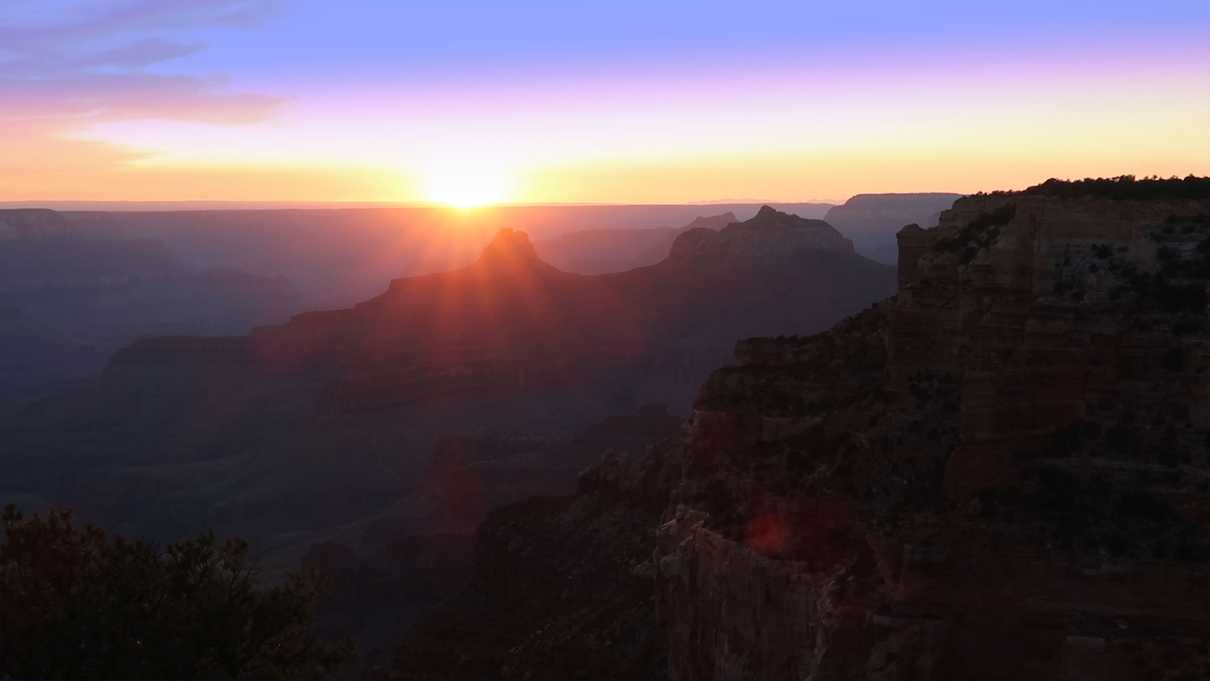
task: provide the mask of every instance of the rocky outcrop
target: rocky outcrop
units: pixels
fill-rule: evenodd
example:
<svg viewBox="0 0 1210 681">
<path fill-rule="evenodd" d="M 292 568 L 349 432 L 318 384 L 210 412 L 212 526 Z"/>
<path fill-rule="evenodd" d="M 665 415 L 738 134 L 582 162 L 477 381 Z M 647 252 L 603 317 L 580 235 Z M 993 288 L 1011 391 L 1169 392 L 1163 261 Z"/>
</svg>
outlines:
<svg viewBox="0 0 1210 681">
<path fill-rule="evenodd" d="M 1119 199 L 1089 190 L 1059 197 L 1042 189 L 961 199 L 934 229 L 901 231 L 900 294 L 816 337 L 751 341 L 738 347 L 739 366 L 717 371 L 701 392 L 686 445 L 685 474 L 667 521 L 660 578 L 669 638 L 670 677 L 679 681 L 811 679 L 1093 679 L 1200 678 L 1210 638 L 1210 392 L 1206 288 L 1210 280 L 1210 194 Z"/>
<path fill-rule="evenodd" d="M 961 195 L 945 193 L 916 193 L 912 194 L 859 194 L 852 197 L 843 204 L 830 209 L 823 219 L 854 241 L 858 252 L 877 261 L 892 265 L 896 264 L 898 253 L 895 236 L 904 225 L 913 224 L 928 226 L 935 225 L 941 212 L 950 208 Z"/>
<path fill-rule="evenodd" d="M 749 221 L 732 223 L 718 231 L 704 227 L 692 228 L 677 237 L 670 250 L 670 258 L 676 260 L 696 258 L 791 258 L 805 251 L 854 255 L 855 251 L 852 243 L 824 221 L 807 219 L 778 211 L 765 205 Z"/>
<path fill-rule="evenodd" d="M 503 229 L 495 235 L 480 254 L 477 264 L 482 267 L 493 268 L 544 268 L 555 269 L 541 260 L 525 232 L 512 229 Z"/>
</svg>

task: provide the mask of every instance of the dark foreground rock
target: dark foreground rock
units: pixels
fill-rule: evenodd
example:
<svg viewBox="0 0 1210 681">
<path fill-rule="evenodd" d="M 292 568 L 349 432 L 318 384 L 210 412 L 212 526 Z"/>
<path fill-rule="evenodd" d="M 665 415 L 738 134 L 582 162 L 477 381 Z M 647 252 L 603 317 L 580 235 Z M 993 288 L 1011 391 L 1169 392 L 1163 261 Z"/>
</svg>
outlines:
<svg viewBox="0 0 1210 681">
<path fill-rule="evenodd" d="M 665 636 L 657 614 L 657 566 L 655 559 L 660 515 L 680 474 L 680 444 L 670 441 L 640 452 L 615 452 L 583 476 L 577 495 L 531 499 L 492 514 L 479 530 L 474 587 L 456 603 L 428 619 L 399 650 L 396 679 L 515 679 L 550 680 L 663 679 L 667 668 Z"/>
</svg>

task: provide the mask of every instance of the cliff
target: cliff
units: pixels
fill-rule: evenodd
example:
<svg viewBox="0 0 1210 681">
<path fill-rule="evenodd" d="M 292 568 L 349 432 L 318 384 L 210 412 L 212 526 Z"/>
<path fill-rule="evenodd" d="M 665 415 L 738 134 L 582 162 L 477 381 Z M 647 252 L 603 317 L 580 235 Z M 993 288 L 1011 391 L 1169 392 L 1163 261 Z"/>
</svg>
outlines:
<svg viewBox="0 0 1210 681">
<path fill-rule="evenodd" d="M 1206 286 L 1210 278 L 1210 195 L 1122 199 L 1091 193 L 1057 196 L 1035 191 L 960 199 L 931 230 L 902 230 L 899 295 L 817 337 L 743 342 L 737 366 L 716 372 L 701 392 L 688 435 L 684 478 L 668 529 L 668 551 L 661 562 L 672 679 L 1104 679 L 1175 678 L 1202 663 L 1210 633 L 1210 436 L 1210 392 Z"/>
<path fill-rule="evenodd" d="M 678 681 L 996 680 L 1201 679 L 1210 669 L 1210 334 L 1206 321 L 1210 261 L 1210 181 L 1193 179 L 1149 184 L 1141 195 L 1132 183 L 1048 183 L 1025 191 L 962 198 L 931 228 L 900 231 L 899 293 L 817 336 L 753 338 L 736 346 L 736 365 L 717 370 L 701 389 L 681 447 L 664 450 L 674 473 L 654 541 L 654 602 L 664 667 L 625 678 L 669 678 Z M 487 565 L 521 560 L 503 539 L 528 532 L 520 519 L 506 534 L 495 523 L 484 526 L 481 544 L 497 547 Z M 540 615 L 510 636 L 543 638 L 549 622 Z M 576 541 L 609 542 L 607 524 L 568 529 L 596 534 Z M 543 577 L 549 584 L 580 568 L 574 561 Z M 566 504 L 589 503 L 599 492 L 590 486 Z M 592 640 L 598 629 L 586 621 L 577 635 Z M 606 479 L 635 481 L 643 476 L 612 474 Z M 626 569 L 643 572 L 637 556 Z M 635 537 L 657 526 L 635 527 Z M 634 508 L 625 498 L 614 509 Z"/>
</svg>

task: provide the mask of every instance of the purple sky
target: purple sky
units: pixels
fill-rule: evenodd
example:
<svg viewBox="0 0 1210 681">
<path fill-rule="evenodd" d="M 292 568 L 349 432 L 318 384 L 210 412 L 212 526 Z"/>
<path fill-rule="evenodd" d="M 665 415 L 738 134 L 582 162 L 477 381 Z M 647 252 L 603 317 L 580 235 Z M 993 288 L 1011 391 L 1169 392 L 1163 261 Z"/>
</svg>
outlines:
<svg viewBox="0 0 1210 681">
<path fill-rule="evenodd" d="M 839 199 L 858 190 L 976 190 L 1025 184 L 1054 175 L 1210 173 L 1210 3 L 1200 2 L 802 2 L 335 2 L 312 0 L 7 0 L 0 9 L 0 133 L 19 142 L 0 164 L 0 199 L 177 199 L 525 201 L 687 201 L 739 196 L 778 199 Z"/>
</svg>

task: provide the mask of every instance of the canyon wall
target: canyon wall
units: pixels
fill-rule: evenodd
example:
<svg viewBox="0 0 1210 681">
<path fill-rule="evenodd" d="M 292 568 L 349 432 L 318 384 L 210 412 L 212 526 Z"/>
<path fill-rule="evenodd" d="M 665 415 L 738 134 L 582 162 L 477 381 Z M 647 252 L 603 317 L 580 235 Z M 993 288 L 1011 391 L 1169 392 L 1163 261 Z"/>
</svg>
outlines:
<svg viewBox="0 0 1210 681">
<path fill-rule="evenodd" d="M 702 389 L 687 435 L 684 478 L 666 514 L 659 573 L 662 613 L 669 635 L 669 675 L 677 681 L 887 679 L 1076 679 L 1205 678 L 1210 627 L 1210 331 L 1206 324 L 1206 286 L 1210 276 L 1210 201 L 1197 197 L 1056 196 L 1038 191 L 961 198 L 934 229 L 901 231 L 899 295 L 815 337 L 748 340 L 737 348 L 738 365 L 717 371 Z"/>
</svg>

